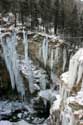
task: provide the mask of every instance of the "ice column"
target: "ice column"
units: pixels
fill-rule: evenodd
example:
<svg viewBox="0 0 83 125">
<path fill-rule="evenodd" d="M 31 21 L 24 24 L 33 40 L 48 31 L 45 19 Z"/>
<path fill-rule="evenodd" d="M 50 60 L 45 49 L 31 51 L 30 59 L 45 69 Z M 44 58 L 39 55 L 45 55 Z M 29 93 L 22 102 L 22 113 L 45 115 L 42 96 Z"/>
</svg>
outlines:
<svg viewBox="0 0 83 125">
<path fill-rule="evenodd" d="M 32 69 L 31 65 L 28 54 L 28 45 L 27 34 L 23 29 L 23 41 L 25 53 L 25 62 L 28 68 L 28 75 L 29 85 L 29 89 L 32 94 L 34 91 L 34 87 L 33 82 L 34 82 Z"/>
<path fill-rule="evenodd" d="M 42 50 L 43 58 L 44 62 L 44 66 L 46 66 L 48 57 L 48 40 L 47 36 L 46 36 L 43 41 Z"/>
</svg>

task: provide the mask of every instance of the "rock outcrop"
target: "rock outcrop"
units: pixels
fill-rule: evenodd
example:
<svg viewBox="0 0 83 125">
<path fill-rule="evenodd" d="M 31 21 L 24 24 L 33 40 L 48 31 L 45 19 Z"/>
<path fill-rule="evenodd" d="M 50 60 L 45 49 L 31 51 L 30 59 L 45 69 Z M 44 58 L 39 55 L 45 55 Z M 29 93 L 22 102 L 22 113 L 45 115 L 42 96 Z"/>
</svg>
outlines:
<svg viewBox="0 0 83 125">
<path fill-rule="evenodd" d="M 64 41 L 59 38 L 56 36 L 49 35 L 41 33 L 36 33 L 36 35 L 34 35 L 30 43 L 29 44 L 29 51 L 33 59 L 34 59 L 34 58 L 38 60 L 43 67 L 50 70 L 54 73 L 56 73 L 56 75 L 60 76 L 61 73 L 64 72 L 65 68 L 66 68 L 67 60 L 67 50 L 66 48 L 67 46 Z"/>
<path fill-rule="evenodd" d="M 50 118 L 49 116 L 50 120 L 50 125 L 82 125 L 83 123 L 83 48 L 81 48 L 70 60 L 69 68 L 68 72 L 62 74 L 61 77 L 61 82 L 62 80 L 60 87 L 60 97 L 56 100 L 58 101 L 55 101 L 50 111 Z M 59 112 L 59 116 L 58 114 L 57 112 Z M 53 121 L 52 119 L 53 117 Z"/>
</svg>

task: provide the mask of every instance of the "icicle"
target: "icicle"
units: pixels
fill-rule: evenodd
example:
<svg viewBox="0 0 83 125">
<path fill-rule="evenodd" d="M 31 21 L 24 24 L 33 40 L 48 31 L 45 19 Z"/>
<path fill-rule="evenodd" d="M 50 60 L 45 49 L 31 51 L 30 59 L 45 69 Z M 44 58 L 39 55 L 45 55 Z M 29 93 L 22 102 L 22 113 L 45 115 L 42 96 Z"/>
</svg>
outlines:
<svg viewBox="0 0 83 125">
<path fill-rule="evenodd" d="M 65 47 L 63 50 L 63 72 L 64 72 L 67 60 L 67 55 Z"/>
<path fill-rule="evenodd" d="M 54 63 L 53 54 L 53 48 L 51 51 L 51 58 L 50 63 L 51 71 L 53 68 L 53 61 Z"/>
<path fill-rule="evenodd" d="M 42 49 L 40 45 L 39 47 L 39 57 L 41 60 L 42 53 Z"/>
<path fill-rule="evenodd" d="M 52 88 L 54 88 L 54 86 L 56 83 L 56 76 L 52 70 L 51 69 L 51 74 L 50 74 L 52 82 L 53 83 Z"/>
<path fill-rule="evenodd" d="M 2 43 L 3 50 L 5 62 L 10 76 L 11 81 L 12 89 L 15 89 L 15 84 L 17 89 L 17 90 L 21 95 L 22 96 L 26 95 L 25 94 L 25 92 L 22 78 L 21 77 L 18 67 L 17 59 L 16 44 L 16 35 L 15 30 L 11 37 L 6 37 L 6 40 L 5 38 L 1 39 L 3 40 Z"/>
<path fill-rule="evenodd" d="M 28 67 L 28 75 L 29 85 L 29 89 L 32 94 L 34 92 L 34 88 L 33 83 L 34 82 L 33 78 L 33 74 L 31 64 L 29 60 L 28 53 L 28 45 L 27 34 L 23 29 L 23 41 L 25 53 L 25 62 Z"/>
<path fill-rule="evenodd" d="M 46 38 L 48 37 L 44 38 L 42 47 L 42 51 L 44 63 L 44 66 L 46 66 L 48 57 L 48 38 Z"/>
<path fill-rule="evenodd" d="M 32 68 L 30 63 L 29 60 L 27 65 L 28 67 L 28 75 L 29 85 L 29 89 L 32 94 L 35 90 L 34 89 L 34 87 L 33 83 L 34 83 Z"/>
<path fill-rule="evenodd" d="M 51 55 L 50 64 L 51 70 L 51 74 L 50 74 L 52 82 L 54 83 L 55 81 L 53 70 L 53 65 L 54 61 L 53 56 L 53 48 L 51 51 Z"/>
<path fill-rule="evenodd" d="M 8 69 L 11 81 L 12 89 L 16 88 L 15 87 L 14 73 L 12 67 L 12 63 L 11 59 L 12 55 L 11 46 L 12 48 L 10 41 L 11 41 L 10 38 L 6 38 L 8 39 L 3 39 L 2 44 L 4 57 L 7 68 Z"/>
<path fill-rule="evenodd" d="M 59 54 L 60 48 L 58 46 L 55 50 L 55 63 L 57 64 L 59 61 Z"/>
<path fill-rule="evenodd" d="M 27 64 L 28 58 L 28 43 L 27 34 L 23 29 L 23 41 L 25 53 L 25 61 Z"/>
<path fill-rule="evenodd" d="M 8 50 L 8 57 L 7 58 L 8 64 L 6 64 L 8 68 L 10 76 L 12 87 L 12 89 L 15 89 L 15 81 L 14 76 L 13 63 L 12 58 L 13 60 L 13 47 L 11 38 L 7 38 L 6 40 L 7 46 L 6 44 L 7 49 L 6 53 Z"/>
<path fill-rule="evenodd" d="M 40 82 L 40 86 L 41 90 L 45 90 L 46 88 L 46 80 L 45 75 L 41 73 Z"/>
<path fill-rule="evenodd" d="M 70 87 L 71 87 L 75 84 L 77 76 L 78 65 L 78 61 L 77 60 L 73 61 L 75 60 L 70 60 L 69 75 L 69 81 Z"/>
<path fill-rule="evenodd" d="M 22 77 L 21 78 L 20 72 L 18 68 L 18 64 L 17 60 L 18 58 L 16 50 L 16 43 L 17 41 L 16 36 L 16 32 L 14 31 L 12 35 L 12 47 L 13 45 L 12 53 L 13 51 L 12 58 L 13 68 L 15 79 L 16 86 L 19 93 L 23 96 L 25 95 L 25 91 Z"/>
</svg>

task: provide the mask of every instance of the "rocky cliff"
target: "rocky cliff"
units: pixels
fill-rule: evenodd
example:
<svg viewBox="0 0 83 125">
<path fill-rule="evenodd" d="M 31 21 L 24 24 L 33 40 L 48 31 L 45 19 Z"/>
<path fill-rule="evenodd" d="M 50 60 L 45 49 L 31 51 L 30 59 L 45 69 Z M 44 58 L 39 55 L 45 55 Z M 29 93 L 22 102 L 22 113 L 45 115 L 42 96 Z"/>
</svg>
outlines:
<svg viewBox="0 0 83 125">
<path fill-rule="evenodd" d="M 83 48 L 82 48 L 77 51 L 77 52 L 70 60 L 69 68 L 68 72 L 62 74 L 61 77 L 61 82 L 62 80 L 60 87 L 60 96 L 54 103 L 50 111 L 50 115 L 49 119 L 50 119 L 49 121 L 50 125 L 83 125 Z"/>
</svg>

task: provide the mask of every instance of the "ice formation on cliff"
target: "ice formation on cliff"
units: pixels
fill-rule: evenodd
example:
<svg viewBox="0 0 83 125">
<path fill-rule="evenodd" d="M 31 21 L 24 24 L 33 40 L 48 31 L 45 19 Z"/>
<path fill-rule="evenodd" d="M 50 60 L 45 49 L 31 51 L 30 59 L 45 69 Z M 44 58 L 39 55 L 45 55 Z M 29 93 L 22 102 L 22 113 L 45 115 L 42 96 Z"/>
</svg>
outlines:
<svg viewBox="0 0 83 125">
<path fill-rule="evenodd" d="M 17 90 L 21 95 L 22 96 L 26 95 L 25 94 L 25 91 L 22 76 L 21 78 L 20 72 L 18 68 L 18 62 L 17 61 L 18 57 L 16 49 L 16 33 L 14 30 L 12 34 L 10 35 L 12 36 L 3 36 L 5 37 L 1 39 L 2 49 L 3 47 L 3 53 L 6 65 L 9 72 L 10 77 L 11 81 L 12 89 L 15 89 L 15 85 L 17 89 Z"/>
<path fill-rule="evenodd" d="M 46 36 L 43 41 L 42 49 L 42 53 L 44 62 L 44 66 L 46 66 L 48 57 L 48 38 Z"/>
</svg>

